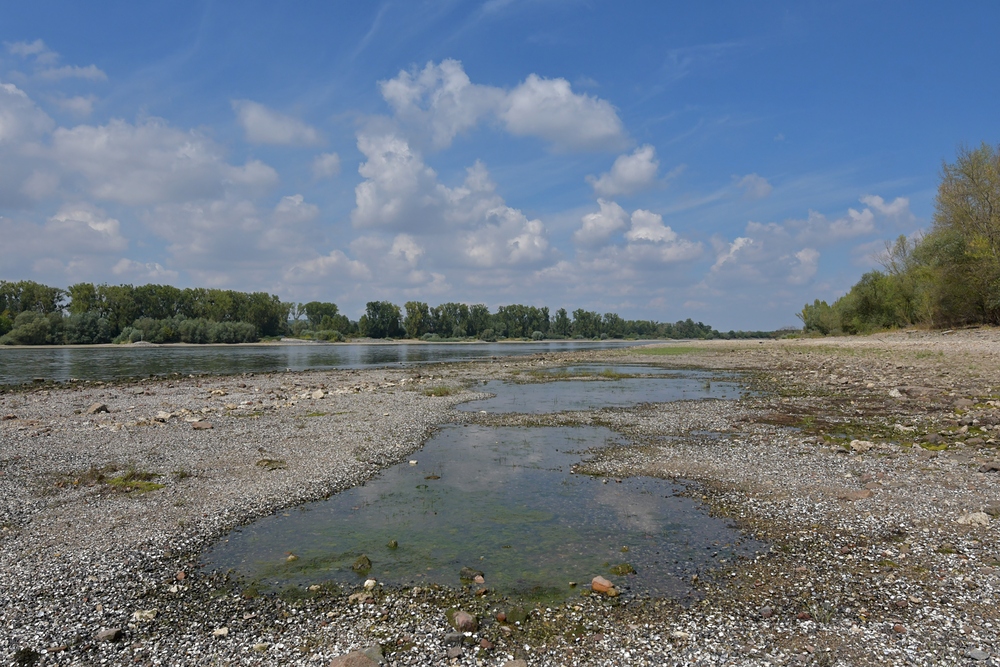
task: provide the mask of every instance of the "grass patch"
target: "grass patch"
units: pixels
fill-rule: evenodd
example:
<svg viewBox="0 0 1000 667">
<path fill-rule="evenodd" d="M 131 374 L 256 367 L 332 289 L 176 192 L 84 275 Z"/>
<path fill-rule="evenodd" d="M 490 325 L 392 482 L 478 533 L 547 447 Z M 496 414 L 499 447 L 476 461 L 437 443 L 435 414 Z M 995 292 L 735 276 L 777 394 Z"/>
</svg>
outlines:
<svg viewBox="0 0 1000 667">
<path fill-rule="evenodd" d="M 286 460 L 265 458 L 259 460 L 254 464 L 257 466 L 269 470 L 285 469 L 287 466 Z"/>
<path fill-rule="evenodd" d="M 145 493 L 164 488 L 164 485 L 151 481 L 161 476 L 157 474 L 145 471 L 139 471 L 129 467 L 123 474 L 107 479 L 105 483 L 117 491 L 128 493 L 132 492 Z"/>
<path fill-rule="evenodd" d="M 689 346 L 663 346 L 661 347 L 645 347 L 632 349 L 630 352 L 638 354 L 656 356 L 670 356 L 694 354 L 704 351 L 705 348 Z"/>
<path fill-rule="evenodd" d="M 86 486 L 102 486 L 117 492 L 128 493 L 134 492 L 144 493 L 161 489 L 164 485 L 152 481 L 162 475 L 146 471 L 138 471 L 131 465 L 123 470 L 118 464 L 106 464 L 102 466 L 92 466 L 86 470 L 71 473 L 64 475 L 55 483 L 58 488 Z"/>
<path fill-rule="evenodd" d="M 306 414 L 305 417 L 320 417 L 325 416 L 328 414 L 324 412 L 315 411 L 317 412 L 311 412 Z"/>
<path fill-rule="evenodd" d="M 452 395 L 458 393 L 460 390 L 456 388 L 444 385 L 431 387 L 424 390 L 423 392 L 425 396 L 443 397 Z"/>
</svg>

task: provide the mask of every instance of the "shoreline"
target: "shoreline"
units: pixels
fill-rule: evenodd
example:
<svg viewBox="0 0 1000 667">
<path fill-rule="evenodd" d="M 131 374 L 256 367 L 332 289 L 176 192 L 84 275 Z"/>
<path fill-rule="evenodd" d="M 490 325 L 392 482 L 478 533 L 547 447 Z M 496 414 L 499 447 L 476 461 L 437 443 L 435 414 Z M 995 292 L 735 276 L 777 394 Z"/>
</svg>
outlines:
<svg viewBox="0 0 1000 667">
<path fill-rule="evenodd" d="M 0 642 L 0 655 L 13 660 L 19 651 L 34 651 L 45 664 L 181 664 L 228 659 L 259 664 L 323 664 L 351 650 L 383 643 L 390 664 L 448 664 L 446 607 L 459 604 L 485 622 L 478 634 L 494 648 L 466 646 L 454 664 L 502 665 L 513 656 L 544 665 L 691 664 L 963 664 L 999 649 L 1000 618 L 993 601 L 1000 588 L 1000 542 L 995 518 L 999 474 L 978 471 L 998 460 L 993 425 L 1000 389 L 1000 333 L 980 330 L 947 334 L 924 332 L 863 338 L 686 342 L 689 354 L 647 355 L 633 348 L 556 353 L 432 366 L 148 380 L 95 387 L 47 387 L 0 398 L 0 563 L 6 576 L 0 587 L 0 623 L 12 633 Z M 625 436 L 635 446 L 603 452 L 587 469 L 605 475 L 646 474 L 680 481 L 711 510 L 772 543 L 770 554 L 705 576 L 694 584 L 702 601 L 687 608 L 672 600 L 581 598 L 578 603 L 536 611 L 508 636 L 490 615 L 505 602 L 444 589 L 375 589 L 369 602 L 351 602 L 348 590 L 284 599 L 277 596 L 247 597 L 237 581 L 197 570 L 198 553 L 215 538 L 246 521 L 355 485 L 411 454 L 439 423 L 604 425 Z M 468 388 L 489 379 L 511 379 L 527 369 L 581 361 L 634 362 L 743 372 L 759 391 L 737 402 L 683 402 L 540 416 L 481 415 L 450 408 L 477 395 Z M 90 467 L 115 462 L 161 474 L 164 488 L 136 495 L 72 482 Z M 424 396 L 423 390 L 440 385 L 461 390 L 452 396 Z M 197 415 L 213 422 L 211 430 L 196 430 L 186 420 Z M 91 402 L 106 402 L 110 413 L 82 414 Z M 118 628 L 122 641 L 99 641 L 99 631 Z M 264 459 L 285 463 L 273 470 L 257 464 Z M 178 414 L 156 422 L 159 410 Z"/>
</svg>

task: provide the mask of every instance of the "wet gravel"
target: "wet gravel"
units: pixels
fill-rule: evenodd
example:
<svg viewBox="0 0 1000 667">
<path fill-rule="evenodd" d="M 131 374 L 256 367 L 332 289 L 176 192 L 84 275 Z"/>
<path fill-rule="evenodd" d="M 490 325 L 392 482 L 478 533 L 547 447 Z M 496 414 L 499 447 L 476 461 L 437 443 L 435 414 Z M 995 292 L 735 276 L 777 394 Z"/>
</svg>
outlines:
<svg viewBox="0 0 1000 667">
<path fill-rule="evenodd" d="M 0 655 L 9 664 L 324 665 L 347 652 L 379 644 L 389 665 L 501 665 L 518 658 L 530 665 L 889 665 L 997 664 L 1000 557 L 997 535 L 1000 421 L 1000 334 L 990 329 L 947 333 L 901 333 L 869 338 L 698 343 L 685 355 L 645 356 L 630 351 L 553 355 L 414 369 L 294 373 L 25 388 L 0 394 Z M 772 548 L 751 560 L 720 564 L 692 581 L 696 602 L 588 595 L 563 606 L 520 609 L 509 599 L 441 588 L 304 589 L 261 595 L 235 577 L 200 571 L 197 558 L 206 545 L 240 523 L 354 486 L 412 453 L 437 425 L 448 422 L 492 424 L 594 424 L 619 430 L 633 445 L 591 454 L 576 471 L 616 478 L 637 473 L 682 480 L 690 494 Z M 600 359 L 742 372 L 754 392 L 739 401 L 683 402 L 546 415 L 492 415 L 452 410 L 486 379 L 537 380 L 532 368 Z M 456 633 L 445 615 L 456 606 L 480 619 L 476 632 Z"/>
</svg>

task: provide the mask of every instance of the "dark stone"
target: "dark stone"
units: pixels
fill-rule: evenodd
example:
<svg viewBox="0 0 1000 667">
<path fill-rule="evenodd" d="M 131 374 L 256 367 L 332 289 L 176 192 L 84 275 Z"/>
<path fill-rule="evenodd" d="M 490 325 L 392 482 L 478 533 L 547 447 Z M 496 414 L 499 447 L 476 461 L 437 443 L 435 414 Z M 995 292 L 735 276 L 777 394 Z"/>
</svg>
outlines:
<svg viewBox="0 0 1000 667">
<path fill-rule="evenodd" d="M 453 627 L 460 632 L 475 632 L 478 628 L 478 621 L 476 617 L 469 613 L 461 610 L 456 610 L 448 619 Z"/>
<path fill-rule="evenodd" d="M 996 472 L 1000 472 L 1000 463 L 996 462 L 988 462 L 979 467 L 979 472 L 983 473 Z"/>
<path fill-rule="evenodd" d="M 460 645 L 464 638 L 464 634 L 460 632 L 450 632 L 445 634 L 444 641 L 445 645 Z"/>
<path fill-rule="evenodd" d="M 463 567 L 460 571 L 459 576 L 461 580 L 466 581 L 473 581 L 477 577 L 483 577 L 484 573 L 480 571 L 467 567 Z"/>
<path fill-rule="evenodd" d="M 761 608 L 759 613 L 761 617 L 766 619 L 771 618 L 774 614 L 773 608 L 769 606 L 766 606 Z"/>
<path fill-rule="evenodd" d="M 447 649 L 447 657 L 450 659 L 457 658 L 461 657 L 463 652 L 461 646 L 454 646 Z"/>
<path fill-rule="evenodd" d="M 361 573 L 366 573 L 372 568 L 372 561 L 365 555 L 363 554 L 357 558 L 352 565 L 352 569 L 356 572 Z"/>
<path fill-rule="evenodd" d="M 85 410 L 86 414 L 91 415 L 101 413 L 109 413 L 108 405 L 101 403 L 94 403 Z"/>
</svg>

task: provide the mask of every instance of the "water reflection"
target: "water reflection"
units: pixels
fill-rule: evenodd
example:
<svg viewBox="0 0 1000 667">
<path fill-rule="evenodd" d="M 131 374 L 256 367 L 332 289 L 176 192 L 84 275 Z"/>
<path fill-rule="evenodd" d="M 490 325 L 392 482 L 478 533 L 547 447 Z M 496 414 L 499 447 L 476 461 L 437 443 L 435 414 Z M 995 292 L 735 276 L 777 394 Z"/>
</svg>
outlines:
<svg viewBox="0 0 1000 667">
<path fill-rule="evenodd" d="M 464 411 L 508 412 L 538 414 L 574 410 L 598 409 L 608 407 L 625 407 L 644 402 L 664 402 L 682 400 L 721 399 L 735 399 L 741 396 L 742 388 L 733 380 L 720 380 L 714 373 L 699 371 L 666 371 L 655 367 L 629 366 L 630 373 L 648 373 L 657 377 L 628 377 L 610 380 L 603 374 L 611 368 L 622 369 L 627 367 L 588 366 L 594 373 L 587 378 L 582 377 L 539 383 L 517 383 L 491 381 L 476 388 L 481 391 L 496 394 L 492 398 L 461 404 L 458 409 Z M 562 369 L 554 369 L 551 373 L 558 373 Z"/>
<path fill-rule="evenodd" d="M 548 352 L 617 348 L 639 344 L 633 341 L 551 341 L 532 343 L 381 344 L 221 346 L 182 346 L 148 347 L 119 346 L 70 348 L 66 347 L 8 348 L 0 346 L 0 385 L 21 384 L 38 378 L 63 382 L 72 378 L 105 381 L 123 378 L 175 373 L 188 374 L 234 374 L 248 372 L 271 372 L 289 370 L 351 368 L 461 361 L 504 356 L 517 356 Z"/>
<path fill-rule="evenodd" d="M 237 531 L 218 543 L 205 557 L 210 569 L 234 569 L 266 586 L 307 585 L 331 580 L 355 585 L 360 579 L 350 566 L 363 553 L 374 563 L 370 572 L 363 574 L 391 584 L 435 583 L 459 586 L 459 570 L 466 565 L 485 572 L 488 586 L 502 592 L 558 600 L 577 594 L 568 582 L 586 582 L 599 573 L 627 587 L 634 593 L 678 597 L 688 592 L 683 582 L 693 573 L 763 546 L 746 540 L 688 498 L 675 496 L 678 487 L 664 480 L 634 477 L 618 481 L 571 474 L 570 467 L 581 459 L 583 449 L 623 443 L 616 434 L 604 428 L 502 428 L 446 426 L 413 456 L 418 465 L 402 464 L 386 469 L 374 480 L 293 512 L 266 518 Z M 613 576 L 609 567 L 624 562 L 635 567 L 636 575 Z M 290 552 L 299 557 L 291 563 L 286 559 Z"/>
</svg>

